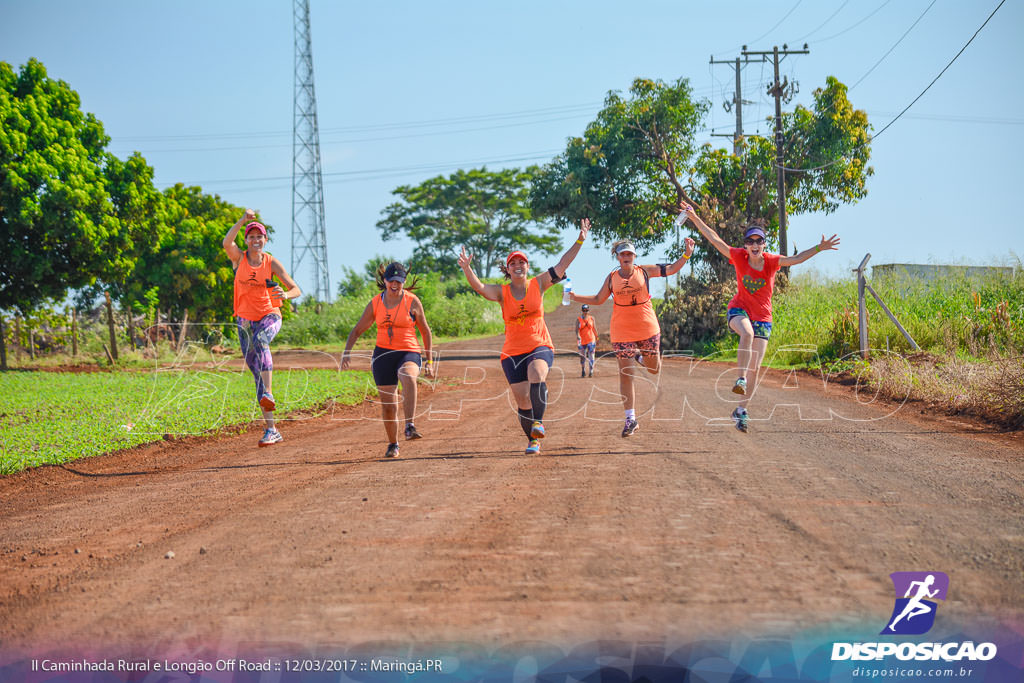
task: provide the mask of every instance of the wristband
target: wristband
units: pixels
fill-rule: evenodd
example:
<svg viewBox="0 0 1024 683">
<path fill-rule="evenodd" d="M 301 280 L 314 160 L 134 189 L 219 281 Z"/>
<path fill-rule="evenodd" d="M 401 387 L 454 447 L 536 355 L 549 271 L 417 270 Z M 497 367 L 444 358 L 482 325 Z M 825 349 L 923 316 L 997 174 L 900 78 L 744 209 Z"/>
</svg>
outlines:
<svg viewBox="0 0 1024 683">
<path fill-rule="evenodd" d="M 581 245 L 585 242 L 581 239 L 577 239 L 575 243 L 579 245 Z"/>
<path fill-rule="evenodd" d="M 815 249 L 816 253 L 820 252 L 822 250 L 820 244 L 818 245 L 816 245 Z"/>
</svg>

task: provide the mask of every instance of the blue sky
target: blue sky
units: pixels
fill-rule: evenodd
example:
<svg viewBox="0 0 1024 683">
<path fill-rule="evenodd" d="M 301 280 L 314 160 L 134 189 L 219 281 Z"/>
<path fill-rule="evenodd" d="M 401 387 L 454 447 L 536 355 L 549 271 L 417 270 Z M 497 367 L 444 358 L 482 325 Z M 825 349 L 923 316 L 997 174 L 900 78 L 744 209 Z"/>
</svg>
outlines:
<svg viewBox="0 0 1024 683">
<path fill-rule="evenodd" d="M 633 78 L 689 79 L 697 94 L 712 103 L 708 127 L 731 134 L 736 119 L 721 106 L 734 92 L 733 68 L 708 62 L 735 58 L 743 45 L 754 51 L 809 43 L 810 55 L 787 57 L 781 71 L 801 88 L 793 103 L 805 103 L 830 74 L 852 87 L 849 97 L 879 132 L 934 79 L 999 4 L 998 0 L 792 0 L 669 2 L 584 0 L 493 2 L 311 2 L 313 53 L 322 152 L 331 288 L 336 288 L 342 266 L 358 267 L 377 253 L 407 257 L 411 244 L 381 241 L 375 226 L 395 187 L 464 168 L 520 166 L 548 161 L 593 118 L 609 90 L 627 90 Z M 69 82 L 111 135 L 110 150 L 123 157 L 137 149 L 155 169 L 156 185 L 197 184 L 237 205 L 255 207 L 278 231 L 270 249 L 290 264 L 294 32 L 291 0 L 185 0 L 154 2 L 131 0 L 0 0 L 0 59 L 17 67 L 36 56 L 52 76 Z M 841 251 L 817 256 L 807 265 L 828 276 L 843 277 L 870 251 L 873 264 L 897 262 L 1005 264 L 1022 255 L 1014 201 L 1021 187 L 1024 120 L 1019 70 L 1024 64 L 1024 2 L 1007 0 L 970 46 L 920 100 L 873 143 L 868 198 L 832 213 L 790 217 L 790 243 L 806 249 L 824 233 L 841 235 Z M 743 69 L 746 133 L 768 133 L 773 104 L 765 91 L 772 67 L 756 64 Z M 579 291 L 595 290 L 614 263 L 605 250 L 586 247 L 570 272 Z M 715 146 L 731 147 L 729 138 L 709 136 Z M 654 251 L 642 261 L 663 261 L 664 252 Z M 309 272 L 294 276 L 310 290 Z"/>
</svg>

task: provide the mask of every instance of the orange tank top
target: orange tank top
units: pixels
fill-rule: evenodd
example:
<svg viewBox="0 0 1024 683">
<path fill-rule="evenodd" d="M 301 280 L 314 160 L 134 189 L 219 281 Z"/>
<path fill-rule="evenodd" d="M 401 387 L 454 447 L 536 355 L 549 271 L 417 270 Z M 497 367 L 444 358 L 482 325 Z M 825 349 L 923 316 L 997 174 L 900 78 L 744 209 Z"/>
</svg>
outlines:
<svg viewBox="0 0 1024 683">
<path fill-rule="evenodd" d="M 505 324 L 505 340 L 501 353 L 501 358 L 528 353 L 541 346 L 546 346 L 553 349 L 553 344 L 544 320 L 542 292 L 536 278 L 528 280 L 526 296 L 521 300 L 517 300 L 512 296 L 510 283 L 502 285 L 502 313 Z"/>
<path fill-rule="evenodd" d="M 660 326 L 653 309 L 648 283 L 649 277 L 641 266 L 635 266 L 630 277 L 624 278 L 617 269 L 610 274 L 612 296 L 614 304 L 611 321 L 611 342 L 616 343 L 642 341 L 660 333 Z"/>
<path fill-rule="evenodd" d="M 592 316 L 578 317 L 579 327 L 579 336 L 583 345 L 596 342 L 596 327 L 595 320 Z"/>
<path fill-rule="evenodd" d="M 404 351 L 422 352 L 416 334 L 416 321 L 412 312 L 412 304 L 419 299 L 410 292 L 403 290 L 402 297 L 396 307 L 389 309 L 384 300 L 386 292 L 372 298 L 372 305 L 377 328 L 376 345 L 384 349 Z"/>
<path fill-rule="evenodd" d="M 235 271 L 234 282 L 234 294 L 233 307 L 235 316 L 252 321 L 258 321 L 270 313 L 278 313 L 271 299 L 266 283 L 272 276 L 272 255 L 262 252 L 260 265 L 255 267 L 249 264 L 246 254 L 244 252 Z"/>
</svg>

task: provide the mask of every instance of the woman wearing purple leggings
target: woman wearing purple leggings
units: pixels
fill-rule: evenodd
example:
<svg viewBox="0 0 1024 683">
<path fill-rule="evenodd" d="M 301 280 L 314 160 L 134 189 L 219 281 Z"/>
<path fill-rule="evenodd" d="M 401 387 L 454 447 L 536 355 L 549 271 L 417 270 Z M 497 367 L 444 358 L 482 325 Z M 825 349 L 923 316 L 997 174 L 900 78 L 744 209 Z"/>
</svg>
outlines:
<svg viewBox="0 0 1024 683">
<path fill-rule="evenodd" d="M 273 363 L 269 345 L 281 328 L 282 319 L 278 310 L 283 299 L 293 299 L 301 296 L 301 291 L 277 259 L 264 251 L 268 238 L 265 226 L 255 220 L 256 216 L 252 209 L 246 209 L 244 216 L 230 228 L 221 245 L 235 268 L 234 287 L 234 307 L 240 344 L 247 364 L 255 379 L 257 400 L 261 408 L 267 427 L 258 445 L 262 447 L 279 443 L 284 438 L 276 428 L 273 414 L 276 406 L 271 389 Z M 244 252 L 235 244 L 236 236 L 244 224 L 244 239 L 247 247 Z M 272 274 L 289 289 L 284 289 L 272 279 Z"/>
</svg>

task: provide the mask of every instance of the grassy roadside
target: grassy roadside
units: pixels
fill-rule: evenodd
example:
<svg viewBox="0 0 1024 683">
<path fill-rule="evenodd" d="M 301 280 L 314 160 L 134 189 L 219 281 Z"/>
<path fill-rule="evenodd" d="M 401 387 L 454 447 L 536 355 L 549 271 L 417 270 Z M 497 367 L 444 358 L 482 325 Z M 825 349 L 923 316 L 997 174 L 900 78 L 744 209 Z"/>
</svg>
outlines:
<svg viewBox="0 0 1024 683">
<path fill-rule="evenodd" d="M 221 371 L 169 367 L 157 371 L 143 372 L 62 373 L 58 372 L 9 372 L 0 374 L 0 476 L 43 464 L 59 464 L 176 436 L 225 433 L 242 429 L 262 417 L 255 403 L 252 377 L 247 370 Z M 279 406 L 278 419 L 334 403 L 353 405 L 376 393 L 369 373 L 353 371 L 343 373 L 327 370 L 282 370 L 274 373 L 274 393 Z"/>
<path fill-rule="evenodd" d="M 778 292 L 773 301 L 773 330 L 765 356 L 765 366 L 778 368 L 823 367 L 826 372 L 855 374 L 890 398 L 918 400 L 944 413 L 972 415 L 1009 429 L 1024 429 L 1024 275 L 1019 269 L 1014 277 L 948 277 L 930 281 L 900 277 L 870 279 L 872 286 L 921 348 L 915 351 L 868 293 L 867 298 L 870 358 L 864 362 L 860 357 L 856 282 L 852 281 L 827 281 L 810 274 L 797 274 L 786 289 Z M 736 361 L 737 337 L 730 334 L 703 351 L 717 360 Z"/>
</svg>

